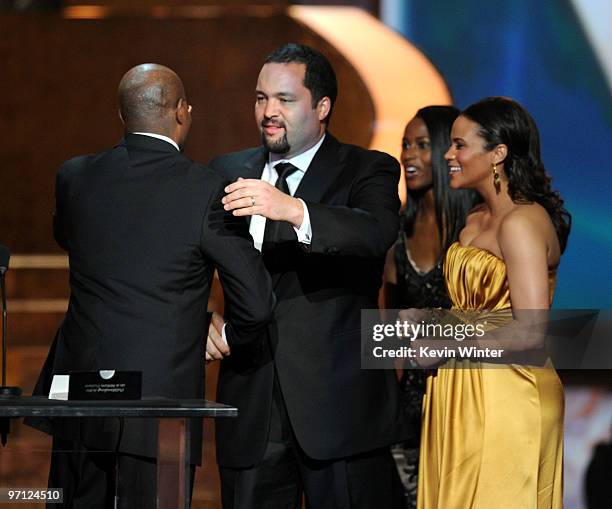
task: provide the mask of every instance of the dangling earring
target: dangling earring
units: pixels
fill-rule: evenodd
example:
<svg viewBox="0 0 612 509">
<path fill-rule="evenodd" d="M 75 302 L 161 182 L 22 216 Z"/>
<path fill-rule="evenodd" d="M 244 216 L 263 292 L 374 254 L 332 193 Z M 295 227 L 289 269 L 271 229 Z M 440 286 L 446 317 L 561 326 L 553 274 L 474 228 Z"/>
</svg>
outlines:
<svg viewBox="0 0 612 509">
<path fill-rule="evenodd" d="M 497 189 L 499 189 L 501 181 L 501 178 L 499 173 L 497 169 L 497 163 L 492 163 L 493 177 L 494 184 Z"/>
</svg>

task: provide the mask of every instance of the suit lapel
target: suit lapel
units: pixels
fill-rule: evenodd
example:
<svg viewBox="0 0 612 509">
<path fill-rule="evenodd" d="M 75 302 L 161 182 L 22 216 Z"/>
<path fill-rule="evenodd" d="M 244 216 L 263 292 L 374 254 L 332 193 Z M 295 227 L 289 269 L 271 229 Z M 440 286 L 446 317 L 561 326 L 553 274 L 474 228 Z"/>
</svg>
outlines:
<svg viewBox="0 0 612 509">
<path fill-rule="evenodd" d="M 338 177 L 344 168 L 340 155 L 341 144 L 328 132 L 320 148 L 315 155 L 304 176 L 295 192 L 295 196 L 301 198 L 306 201 L 320 202 L 324 194 Z"/>
<path fill-rule="evenodd" d="M 259 179 L 261 178 L 262 172 L 267 160 L 268 152 L 265 148 L 261 147 L 250 158 L 245 161 L 244 165 L 240 169 L 236 178 L 239 176 L 244 178 Z"/>
</svg>

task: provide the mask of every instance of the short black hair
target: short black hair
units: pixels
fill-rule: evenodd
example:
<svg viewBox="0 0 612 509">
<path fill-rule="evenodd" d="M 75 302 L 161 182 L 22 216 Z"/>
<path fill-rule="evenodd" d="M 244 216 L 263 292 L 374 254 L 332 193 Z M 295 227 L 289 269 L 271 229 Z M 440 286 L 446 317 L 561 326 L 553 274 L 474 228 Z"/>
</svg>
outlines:
<svg viewBox="0 0 612 509">
<path fill-rule="evenodd" d="M 317 50 L 305 45 L 294 43 L 288 43 L 278 48 L 269 55 L 265 60 L 264 65 L 270 63 L 299 63 L 305 65 L 305 69 L 304 86 L 310 91 L 312 98 L 312 106 L 314 110 L 322 97 L 329 97 L 330 101 L 330 111 L 324 122 L 328 124 L 332 113 L 334 104 L 337 97 L 337 82 L 336 75 L 331 64 L 325 56 Z"/>
</svg>

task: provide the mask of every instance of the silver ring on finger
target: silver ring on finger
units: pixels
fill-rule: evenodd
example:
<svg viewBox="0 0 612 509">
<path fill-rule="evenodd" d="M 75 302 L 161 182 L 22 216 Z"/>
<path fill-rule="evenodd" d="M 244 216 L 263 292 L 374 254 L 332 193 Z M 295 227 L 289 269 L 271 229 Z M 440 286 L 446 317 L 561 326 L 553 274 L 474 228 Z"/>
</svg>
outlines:
<svg viewBox="0 0 612 509">
<path fill-rule="evenodd" d="M 256 202 L 254 196 L 251 196 L 251 205 L 253 208 L 256 204 Z"/>
</svg>

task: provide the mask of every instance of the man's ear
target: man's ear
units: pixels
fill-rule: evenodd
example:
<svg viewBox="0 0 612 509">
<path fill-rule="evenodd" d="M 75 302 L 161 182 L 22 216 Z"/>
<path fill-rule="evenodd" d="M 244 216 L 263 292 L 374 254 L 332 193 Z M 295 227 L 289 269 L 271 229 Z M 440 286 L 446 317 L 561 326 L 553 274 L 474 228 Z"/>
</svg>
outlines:
<svg viewBox="0 0 612 509">
<path fill-rule="evenodd" d="M 187 122 L 188 118 L 190 114 L 190 108 L 187 102 L 184 98 L 180 98 L 177 104 L 176 113 L 175 111 L 175 116 L 177 123 L 182 125 Z"/>
<path fill-rule="evenodd" d="M 324 121 L 329 115 L 331 111 L 331 100 L 326 96 L 320 99 L 316 107 L 318 117 L 320 121 Z"/>
</svg>

